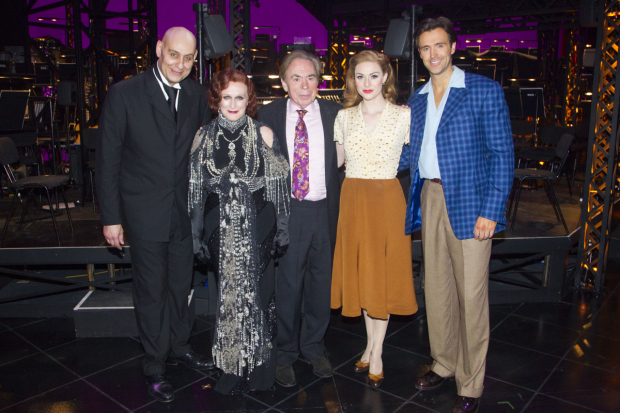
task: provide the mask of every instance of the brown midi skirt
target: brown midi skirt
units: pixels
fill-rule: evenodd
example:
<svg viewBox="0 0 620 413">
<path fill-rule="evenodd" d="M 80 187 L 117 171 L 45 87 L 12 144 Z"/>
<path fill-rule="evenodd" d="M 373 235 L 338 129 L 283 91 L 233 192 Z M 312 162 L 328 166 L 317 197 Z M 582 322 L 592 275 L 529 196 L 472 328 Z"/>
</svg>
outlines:
<svg viewBox="0 0 620 413">
<path fill-rule="evenodd" d="M 342 315 L 349 317 L 360 316 L 363 308 L 372 318 L 387 319 L 389 314 L 408 315 L 415 313 L 418 309 L 414 291 L 412 271 L 411 244 L 410 236 L 405 235 L 405 222 L 406 204 L 401 186 L 397 179 L 367 179 L 345 178 L 342 188 L 332 281 L 331 300 L 331 309 L 342 308 Z"/>
</svg>

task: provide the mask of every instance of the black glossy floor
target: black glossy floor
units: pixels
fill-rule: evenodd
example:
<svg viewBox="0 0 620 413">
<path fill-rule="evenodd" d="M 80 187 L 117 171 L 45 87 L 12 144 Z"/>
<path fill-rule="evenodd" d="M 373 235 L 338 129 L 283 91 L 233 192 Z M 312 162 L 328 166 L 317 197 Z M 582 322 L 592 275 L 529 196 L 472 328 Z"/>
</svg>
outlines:
<svg viewBox="0 0 620 413">
<path fill-rule="evenodd" d="M 415 317 L 390 321 L 384 352 L 385 383 L 377 390 L 368 386 L 366 375 L 353 373 L 353 365 L 365 346 L 364 329 L 362 321 L 334 315 L 326 337 L 326 344 L 335 373 L 331 379 L 319 379 L 312 374 L 311 366 L 299 360 L 294 366 L 298 382 L 297 387 L 286 389 L 276 386 L 272 392 L 252 392 L 246 396 L 225 396 L 213 392 L 214 376 L 179 366 L 168 369 L 176 390 L 175 401 L 167 404 L 152 401 L 146 393 L 141 368 L 142 347 L 135 338 L 98 338 L 76 339 L 72 318 L 26 319 L 0 319 L 0 412 L 58 413 L 97 412 L 282 412 L 448 412 L 456 395 L 455 383 L 452 379 L 436 391 L 420 392 L 414 388 L 414 381 L 430 364 L 426 318 L 423 309 Z M 620 278 L 617 263 L 610 262 L 605 294 L 599 295 L 588 292 L 573 292 L 560 303 L 528 303 L 493 306 L 491 312 L 491 339 L 487 363 L 485 386 L 480 413 L 511 412 L 620 412 Z M 191 342 L 196 352 L 208 352 L 213 333 L 213 318 L 198 317 Z"/>
</svg>

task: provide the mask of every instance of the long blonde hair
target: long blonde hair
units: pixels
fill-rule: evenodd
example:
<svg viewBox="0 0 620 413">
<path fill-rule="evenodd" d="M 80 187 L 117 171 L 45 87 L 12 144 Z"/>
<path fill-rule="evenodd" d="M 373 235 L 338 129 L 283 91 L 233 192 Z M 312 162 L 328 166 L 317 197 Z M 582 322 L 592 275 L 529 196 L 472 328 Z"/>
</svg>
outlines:
<svg viewBox="0 0 620 413">
<path fill-rule="evenodd" d="M 382 90 L 383 97 L 391 103 L 396 103 L 397 93 L 395 76 L 387 55 L 373 50 L 365 50 L 355 54 L 350 59 L 346 77 L 346 88 L 344 92 L 344 108 L 348 108 L 360 104 L 363 99 L 357 91 L 355 80 L 355 69 L 358 64 L 364 62 L 373 62 L 379 64 L 383 73 L 387 73 L 388 77 L 383 85 Z"/>
</svg>

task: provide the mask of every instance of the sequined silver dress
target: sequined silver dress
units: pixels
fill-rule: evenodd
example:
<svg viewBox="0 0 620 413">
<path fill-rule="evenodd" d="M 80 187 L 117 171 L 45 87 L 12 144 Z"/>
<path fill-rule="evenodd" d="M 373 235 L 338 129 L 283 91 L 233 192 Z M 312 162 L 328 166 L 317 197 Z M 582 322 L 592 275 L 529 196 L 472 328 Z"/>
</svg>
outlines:
<svg viewBox="0 0 620 413">
<path fill-rule="evenodd" d="M 277 247 L 288 244 L 288 200 L 287 193 L 288 163 L 280 153 L 276 137 L 271 148 L 265 144 L 260 134 L 261 124 L 246 116 L 233 123 L 220 115 L 197 133 L 190 154 L 190 216 L 192 220 L 195 253 L 198 258 L 210 264 L 218 279 L 218 314 L 212 351 L 216 366 L 223 372 L 215 389 L 224 393 L 244 391 L 250 388 L 258 390 L 271 388 L 275 379 L 276 336 L 274 264 L 272 254 Z"/>
</svg>

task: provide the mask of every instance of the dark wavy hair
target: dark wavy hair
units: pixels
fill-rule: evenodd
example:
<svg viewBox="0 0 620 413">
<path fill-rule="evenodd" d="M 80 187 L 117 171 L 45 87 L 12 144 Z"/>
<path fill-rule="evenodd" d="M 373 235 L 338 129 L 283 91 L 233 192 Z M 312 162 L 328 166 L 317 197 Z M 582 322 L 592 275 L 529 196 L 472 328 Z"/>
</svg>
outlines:
<svg viewBox="0 0 620 413">
<path fill-rule="evenodd" d="M 364 50 L 351 57 L 346 75 L 346 88 L 344 92 L 345 103 L 343 108 L 348 108 L 360 104 L 363 99 L 357 91 L 355 80 L 355 68 L 359 63 L 368 62 L 377 63 L 380 67 L 383 74 L 387 73 L 388 77 L 382 87 L 382 93 L 385 99 L 392 103 L 396 103 L 397 96 L 396 81 L 388 56 L 373 50 Z"/>
<path fill-rule="evenodd" d="M 442 16 L 440 17 L 432 18 L 428 18 L 421 21 L 417 26 L 415 30 L 413 35 L 415 43 L 415 47 L 419 50 L 419 39 L 422 33 L 436 29 L 440 28 L 447 32 L 449 36 L 450 46 L 457 41 L 457 35 L 451 21 L 447 18 Z"/>
<path fill-rule="evenodd" d="M 222 98 L 222 92 L 228 88 L 230 82 L 235 82 L 244 83 L 247 87 L 248 97 L 248 105 L 246 109 L 246 114 L 252 118 L 256 117 L 258 108 L 257 101 L 257 97 L 253 83 L 244 73 L 235 69 L 226 69 L 219 72 L 212 78 L 207 95 L 208 104 L 213 112 L 217 112 Z"/>
</svg>

